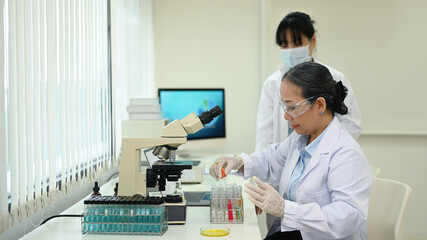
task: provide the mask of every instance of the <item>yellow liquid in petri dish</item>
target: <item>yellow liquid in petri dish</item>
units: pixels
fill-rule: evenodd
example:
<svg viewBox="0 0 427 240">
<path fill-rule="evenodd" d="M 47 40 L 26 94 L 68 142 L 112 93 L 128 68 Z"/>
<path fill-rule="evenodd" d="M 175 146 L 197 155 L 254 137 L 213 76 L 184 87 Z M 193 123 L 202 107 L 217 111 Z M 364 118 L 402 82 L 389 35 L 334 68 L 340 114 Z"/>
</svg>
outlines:
<svg viewBox="0 0 427 240">
<path fill-rule="evenodd" d="M 206 229 L 201 231 L 201 235 L 213 237 L 218 237 L 225 236 L 229 234 L 229 230 L 223 229 Z"/>
</svg>

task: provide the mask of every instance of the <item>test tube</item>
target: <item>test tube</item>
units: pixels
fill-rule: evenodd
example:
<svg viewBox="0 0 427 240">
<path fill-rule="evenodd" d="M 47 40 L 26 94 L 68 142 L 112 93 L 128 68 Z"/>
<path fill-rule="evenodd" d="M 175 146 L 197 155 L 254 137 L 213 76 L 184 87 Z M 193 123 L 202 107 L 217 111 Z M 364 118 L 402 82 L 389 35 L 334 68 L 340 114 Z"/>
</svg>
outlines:
<svg viewBox="0 0 427 240">
<path fill-rule="evenodd" d="M 232 222 L 234 218 L 233 219 L 233 214 L 232 197 L 232 188 L 230 187 L 229 186 L 226 190 L 227 210 L 228 208 L 228 219 L 231 223 Z"/>
<path fill-rule="evenodd" d="M 217 219 L 221 222 L 223 222 L 225 218 L 224 217 L 225 212 L 224 195 L 224 189 L 223 187 L 219 187 L 218 190 L 218 198 L 219 214 L 219 219 Z"/>
<path fill-rule="evenodd" d="M 145 204 L 146 204 L 144 201 L 144 205 L 142 209 L 141 210 L 141 216 L 142 214 L 141 219 L 142 219 L 141 224 L 142 222 L 141 228 L 141 232 L 146 232 L 148 231 L 147 226 L 147 208 Z"/>
<path fill-rule="evenodd" d="M 215 193 L 214 198 L 215 196 L 214 202 L 215 212 L 215 221 L 218 222 L 222 219 L 220 218 L 221 214 L 221 204 L 220 187 L 216 187 L 215 189 Z"/>
<path fill-rule="evenodd" d="M 125 205 L 126 205 L 124 201 L 124 198 L 122 198 L 120 202 L 119 209 L 118 224 L 119 222 L 118 231 L 119 232 L 124 232 L 124 224 L 123 224 L 125 217 L 124 218 L 125 210 Z"/>
<path fill-rule="evenodd" d="M 243 221 L 243 214 L 242 197 L 242 187 L 240 186 L 237 187 L 238 201 L 237 208 L 239 209 L 238 212 L 238 214 L 239 212 L 238 217 L 239 215 L 238 220 Z"/>
<path fill-rule="evenodd" d="M 98 232 L 99 228 L 99 225 L 97 224 L 99 221 L 99 203 L 96 198 L 94 202 L 93 220 L 92 222 L 93 226 L 93 230 L 94 232 Z"/>
<path fill-rule="evenodd" d="M 113 215 L 114 213 L 113 218 L 114 223 L 113 226 L 113 230 L 114 232 L 118 232 L 119 228 L 118 230 L 118 224 L 117 224 L 119 220 L 120 209 L 120 205 L 119 198 L 115 198 L 113 205 L 114 205 L 113 210 Z"/>
<path fill-rule="evenodd" d="M 146 216 L 147 222 L 146 220 L 147 226 L 146 231 L 149 232 L 153 231 L 152 230 L 152 218 L 151 214 L 152 216 L 152 211 L 151 206 L 147 206 L 146 210 L 147 218 Z"/>
<path fill-rule="evenodd" d="M 156 232 L 160 232 L 160 223 L 161 225 L 160 218 L 160 213 L 158 205 L 156 208 L 156 226 L 155 224 L 156 228 Z"/>
<path fill-rule="evenodd" d="M 217 222 L 218 220 L 218 188 L 214 185 L 211 190 L 211 222 Z"/>
<path fill-rule="evenodd" d="M 92 213 L 93 203 L 92 199 L 90 199 L 84 202 L 88 203 L 85 206 L 85 213 L 84 220 L 85 218 L 84 230 L 88 232 L 91 232 L 92 230 L 92 223 L 91 225 L 92 218 Z"/>
<path fill-rule="evenodd" d="M 129 232 L 131 231 L 130 226 L 131 228 L 131 217 L 133 213 L 132 208 L 132 204 L 131 206 L 132 200 L 130 197 L 128 197 L 126 202 L 125 215 L 125 223 L 124 221 L 125 228 L 125 232 Z"/>
<path fill-rule="evenodd" d="M 109 232 L 109 211 L 110 207 L 109 205 L 109 201 L 108 199 L 104 199 L 103 202 L 103 209 L 102 224 L 101 231 L 104 232 Z"/>
<path fill-rule="evenodd" d="M 142 232 L 141 226 L 142 227 L 141 223 L 142 221 L 141 222 L 142 215 L 141 217 L 142 211 L 142 200 L 140 199 L 138 199 L 137 204 L 138 204 L 136 209 L 135 226 L 135 232 Z"/>
<path fill-rule="evenodd" d="M 231 189 L 231 197 L 233 218 L 235 220 L 237 220 L 238 213 L 237 210 L 237 198 L 238 200 L 237 186 L 236 184 L 232 184 Z"/>
<path fill-rule="evenodd" d="M 134 227 L 135 220 L 135 216 L 133 216 L 137 213 L 134 211 L 136 211 L 134 203 L 134 201 L 133 199 L 131 206 L 130 213 L 129 222 L 128 229 L 129 227 L 129 232 L 134 232 L 135 230 L 135 225 Z"/>
</svg>

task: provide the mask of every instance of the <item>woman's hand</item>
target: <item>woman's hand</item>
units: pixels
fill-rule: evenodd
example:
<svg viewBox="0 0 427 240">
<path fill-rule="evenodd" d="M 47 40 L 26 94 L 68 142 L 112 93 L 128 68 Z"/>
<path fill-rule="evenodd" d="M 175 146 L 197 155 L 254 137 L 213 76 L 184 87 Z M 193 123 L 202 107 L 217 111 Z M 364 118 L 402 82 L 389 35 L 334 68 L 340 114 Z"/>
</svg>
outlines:
<svg viewBox="0 0 427 240">
<path fill-rule="evenodd" d="M 240 155 L 236 155 L 232 157 L 228 156 L 223 156 L 217 159 L 211 166 L 209 170 L 211 176 L 215 178 L 217 180 L 222 178 L 221 169 L 225 168 L 224 169 L 225 176 L 229 174 L 231 170 L 237 170 L 243 166 L 244 164 L 243 159 Z"/>
<path fill-rule="evenodd" d="M 249 182 L 246 182 L 245 186 L 248 188 L 244 191 L 249 195 L 249 200 L 264 211 L 268 213 L 277 217 L 283 217 L 284 213 L 285 205 L 285 201 L 283 197 L 269 184 L 262 181 L 256 177 L 252 178 L 256 185 Z"/>
</svg>

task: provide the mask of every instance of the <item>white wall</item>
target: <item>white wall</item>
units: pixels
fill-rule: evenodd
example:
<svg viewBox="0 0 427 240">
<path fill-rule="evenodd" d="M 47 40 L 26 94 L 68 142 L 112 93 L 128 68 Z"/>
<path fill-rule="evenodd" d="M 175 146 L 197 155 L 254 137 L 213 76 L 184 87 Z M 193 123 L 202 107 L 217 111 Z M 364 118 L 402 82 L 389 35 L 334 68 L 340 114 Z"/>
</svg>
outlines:
<svg viewBox="0 0 427 240">
<path fill-rule="evenodd" d="M 315 58 L 344 72 L 350 79 L 361 109 L 364 129 L 372 134 L 360 136 L 359 141 L 371 164 L 381 168 L 381 176 L 405 182 L 414 189 L 407 215 L 405 233 L 406 239 L 427 239 L 427 229 L 425 225 L 427 213 L 425 206 L 427 178 L 426 170 L 427 164 L 427 112 L 419 111 L 425 108 L 421 97 L 427 86 L 422 70 L 427 49 L 423 44 L 426 31 L 418 26 L 427 22 L 427 16 L 420 14 L 427 6 L 426 1 L 380 0 L 373 1 L 311 0 L 288 1 L 280 0 L 220 0 L 216 1 L 198 0 L 157 0 L 154 7 L 155 57 L 155 79 L 157 87 L 224 87 L 226 91 L 227 131 L 228 145 L 226 152 L 251 152 L 255 145 L 255 119 L 262 81 L 280 65 L 279 51 L 274 38 L 278 23 L 289 11 L 298 10 L 308 12 L 316 22 L 318 46 Z M 421 129 L 421 135 L 414 135 Z"/>
<path fill-rule="evenodd" d="M 199 88 L 204 87 L 225 87 L 226 113 L 227 149 L 234 149 L 249 152 L 254 149 L 255 119 L 259 93 L 259 65 L 258 0 L 217 0 L 213 1 L 203 0 L 161 0 L 154 3 L 155 84 L 157 88 L 164 87 Z"/>
</svg>

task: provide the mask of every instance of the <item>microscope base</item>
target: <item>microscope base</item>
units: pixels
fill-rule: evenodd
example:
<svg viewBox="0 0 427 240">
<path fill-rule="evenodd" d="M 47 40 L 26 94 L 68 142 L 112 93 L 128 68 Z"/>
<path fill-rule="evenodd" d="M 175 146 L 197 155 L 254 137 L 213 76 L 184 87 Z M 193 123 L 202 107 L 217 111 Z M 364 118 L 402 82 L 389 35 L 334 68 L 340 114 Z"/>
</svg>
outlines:
<svg viewBox="0 0 427 240">
<path fill-rule="evenodd" d="M 178 203 L 164 203 L 168 213 L 168 224 L 171 225 L 182 225 L 186 223 L 186 213 L 187 207 L 186 202 L 184 199 L 182 202 Z"/>
</svg>

